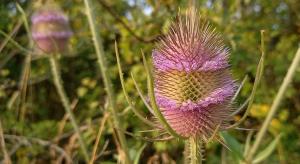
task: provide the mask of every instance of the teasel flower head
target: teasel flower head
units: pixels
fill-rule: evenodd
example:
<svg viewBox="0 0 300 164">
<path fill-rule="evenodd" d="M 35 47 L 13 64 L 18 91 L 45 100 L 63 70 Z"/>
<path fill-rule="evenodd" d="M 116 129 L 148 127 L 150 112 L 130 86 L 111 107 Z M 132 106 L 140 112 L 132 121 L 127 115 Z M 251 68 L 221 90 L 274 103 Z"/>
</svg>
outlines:
<svg viewBox="0 0 300 164">
<path fill-rule="evenodd" d="M 211 137 L 216 129 L 223 130 L 231 119 L 230 116 L 232 109 L 231 99 L 235 92 L 236 86 L 231 74 L 228 61 L 229 51 L 225 46 L 221 37 L 209 24 L 207 21 L 200 17 L 200 14 L 194 9 L 188 9 L 184 15 L 179 15 L 172 24 L 167 34 L 161 40 L 157 47 L 152 53 L 154 76 L 154 87 L 156 102 L 163 115 L 173 130 L 183 137 L 201 137 L 204 141 Z"/>
<path fill-rule="evenodd" d="M 69 39 L 73 34 L 69 25 L 69 21 L 68 18 L 61 10 L 56 4 L 50 3 L 52 4 L 47 4 L 44 6 L 40 8 L 33 14 L 31 18 L 32 26 L 31 28 L 32 32 L 32 37 L 38 49 L 45 53 L 59 53 L 64 52 L 68 49 L 68 45 Z"/>
</svg>

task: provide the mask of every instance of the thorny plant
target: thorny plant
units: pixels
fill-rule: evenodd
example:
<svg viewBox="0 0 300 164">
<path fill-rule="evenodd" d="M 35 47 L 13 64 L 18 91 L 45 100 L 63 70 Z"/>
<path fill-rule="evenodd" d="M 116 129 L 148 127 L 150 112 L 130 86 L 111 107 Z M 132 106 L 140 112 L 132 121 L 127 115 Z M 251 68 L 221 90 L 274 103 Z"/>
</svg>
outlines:
<svg viewBox="0 0 300 164">
<path fill-rule="evenodd" d="M 125 131 L 120 124 L 116 109 L 114 90 L 110 85 L 110 80 L 107 74 L 107 65 L 104 61 L 104 54 L 100 36 L 96 29 L 95 22 L 95 14 L 91 7 L 93 3 L 89 0 L 84 1 L 98 59 L 99 64 L 109 99 L 110 113 L 113 119 L 109 120 L 108 115 L 104 116 L 98 134 L 92 157 L 90 158 L 71 110 L 71 105 L 63 89 L 63 85 L 55 56 L 50 57 L 54 80 L 57 89 L 77 134 L 86 162 L 94 163 L 98 143 L 107 118 L 111 126 L 115 123 L 116 142 L 120 145 L 119 154 L 125 159 L 123 163 L 131 163 L 124 133 L 139 139 L 154 142 L 175 139 L 185 140 L 185 163 L 200 163 L 204 160 L 205 146 L 215 139 L 239 157 L 239 163 L 259 163 L 268 157 L 272 152 L 280 139 L 281 135 L 277 136 L 268 146 L 259 152 L 257 152 L 262 139 L 265 135 L 271 120 L 276 112 L 286 90 L 294 75 L 300 60 L 300 48 L 299 48 L 274 100 L 270 110 L 252 145 L 251 140 L 254 132 L 250 131 L 243 152 L 234 138 L 224 131 L 234 129 L 244 129 L 239 127 L 248 115 L 254 100 L 256 91 L 263 74 L 265 56 L 264 37 L 264 30 L 261 31 L 261 57 L 258 64 L 255 79 L 250 96 L 240 107 L 233 110 L 233 105 L 247 78 L 246 76 L 238 87 L 230 74 L 228 60 L 229 51 L 223 44 L 220 36 L 204 19 L 200 17 L 196 10 L 192 8 L 188 9 L 184 16 L 179 14 L 176 20 L 171 26 L 169 33 L 164 37 L 153 52 L 152 57 L 153 68 L 150 67 L 142 51 L 142 56 L 144 68 L 147 74 L 148 97 L 143 94 L 132 73 L 131 76 L 138 94 L 147 108 L 154 116 L 156 121 L 146 119 L 145 115 L 137 108 L 129 96 L 124 80 L 117 44 L 115 42 L 115 50 L 122 89 L 129 106 L 139 119 L 154 129 L 147 132 L 158 130 L 159 134 L 156 138 L 141 137 Z M 49 146 L 61 153 L 68 163 L 72 160 L 64 150 L 48 141 L 32 138 L 3 134 L 1 128 L 0 133 L 1 148 L 4 153 L 6 162 L 11 160 L 6 150 L 4 140 L 18 140 L 28 145 L 30 140 L 44 146 Z M 31 56 L 34 52 L 23 47 L 13 40 L 10 35 L 0 31 L 3 36 L 23 52 L 28 54 L 25 63 L 26 68 L 23 73 L 21 89 L 21 99 L 25 102 L 26 92 L 26 82 L 29 76 Z M 28 34 L 28 38 L 32 39 L 25 13 L 19 5 L 18 9 L 22 14 L 23 20 Z M 242 117 L 237 122 L 230 125 L 233 116 L 241 112 L 246 108 Z M 138 159 L 146 145 L 145 143 L 139 150 L 134 163 L 138 163 Z M 61 48 L 57 46 L 56 40 L 52 36 L 50 41 L 54 43 L 56 50 Z"/>
<path fill-rule="evenodd" d="M 258 64 L 254 83 L 251 94 L 241 106 L 235 110 L 230 110 L 230 105 L 234 102 L 242 88 L 247 78 L 247 75 L 237 89 L 235 89 L 235 82 L 231 80 L 228 70 L 228 51 L 224 46 L 220 37 L 203 18 L 199 18 L 200 16 L 195 9 L 191 8 L 187 10 L 184 16 L 179 15 L 176 20 L 171 26 L 169 32 L 162 40 L 157 50 L 153 50 L 152 57 L 154 67 L 152 72 L 142 51 L 142 56 L 145 70 L 147 74 L 148 91 L 150 104 L 147 102 L 132 73 L 131 75 L 138 93 L 148 110 L 154 115 L 158 122 L 154 124 L 148 120 L 138 111 L 129 97 L 124 84 L 123 72 L 121 67 L 117 45 L 115 47 L 120 79 L 127 102 L 135 114 L 146 124 L 160 131 L 163 135 L 165 130 L 171 136 L 154 138 L 151 141 L 163 140 L 167 140 L 175 138 L 186 140 L 185 157 L 185 163 L 201 163 L 204 159 L 205 145 L 213 140 L 217 140 L 228 149 L 239 156 L 239 163 L 259 163 L 271 154 L 280 138 L 280 135 L 273 140 L 265 149 L 260 152 L 253 158 L 270 122 L 277 108 L 284 91 L 291 80 L 299 62 L 300 50 L 298 50 L 287 75 L 275 99 L 269 114 L 258 134 L 253 146 L 250 146 L 251 137 L 254 133 L 250 132 L 243 156 L 236 148 L 236 141 L 227 133 L 221 131 L 235 129 L 244 129 L 237 127 L 245 120 L 249 113 L 254 100 L 255 94 L 263 74 L 264 60 L 265 56 L 264 39 L 264 30 L 261 31 L 261 57 Z M 248 105 L 242 117 L 235 123 L 229 126 L 226 122 L 231 120 L 230 118 L 239 113 Z M 225 103 L 222 107 L 214 105 Z M 224 89 L 217 85 L 223 85 Z"/>
</svg>

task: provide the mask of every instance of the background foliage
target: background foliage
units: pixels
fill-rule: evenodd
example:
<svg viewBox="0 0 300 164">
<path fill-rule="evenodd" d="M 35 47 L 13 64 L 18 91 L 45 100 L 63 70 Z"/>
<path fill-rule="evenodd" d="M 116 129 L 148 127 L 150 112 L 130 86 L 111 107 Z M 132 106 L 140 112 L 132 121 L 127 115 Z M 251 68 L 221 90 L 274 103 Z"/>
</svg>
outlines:
<svg viewBox="0 0 300 164">
<path fill-rule="evenodd" d="M 223 36 L 227 46 L 231 49 L 231 63 L 234 77 L 240 82 L 246 74 L 249 77 L 236 103 L 240 104 L 249 96 L 254 80 L 256 68 L 260 55 L 260 30 L 265 29 L 266 61 L 263 78 L 258 90 L 250 115 L 243 124 L 243 128 L 259 129 L 269 109 L 273 99 L 292 59 L 298 47 L 300 31 L 300 4 L 298 0 L 231 0 L 227 1 L 213 0 L 200 0 L 197 4 L 200 11 L 217 29 Z M 156 136 L 155 132 L 141 134 L 140 130 L 149 130 L 131 111 L 126 109 L 128 105 L 122 92 L 118 74 L 114 50 L 114 42 L 117 41 L 126 80 L 126 86 L 139 109 L 145 113 L 147 112 L 134 88 L 134 84 L 129 75 L 133 71 L 146 94 L 146 78 L 141 61 L 141 48 L 149 58 L 155 45 L 155 40 L 167 30 L 171 20 L 176 14 L 179 8 L 185 8 L 188 3 L 183 0 L 95 0 L 96 4 L 93 9 L 97 11 L 97 19 L 105 53 L 109 66 L 110 75 L 113 80 L 113 86 L 117 93 L 117 103 L 122 122 L 128 132 L 149 137 Z M 45 58 L 36 59 L 32 60 L 30 66 L 24 62 L 26 54 L 9 41 L 1 34 L 0 44 L 0 117 L 5 134 L 9 134 L 34 138 L 55 142 L 78 161 L 83 160 L 78 145 L 74 143 L 74 136 L 71 125 L 68 121 L 63 131 L 59 132 L 65 113 L 51 79 L 49 64 Z M 92 151 L 100 121 L 105 113 L 104 109 L 106 102 L 105 92 L 97 63 L 94 49 L 82 0 L 56 0 L 69 16 L 75 36 L 71 40 L 71 51 L 60 59 L 63 80 L 68 96 L 76 106 L 74 112 L 83 134 L 89 150 Z M 275 118 L 272 120 L 268 135 L 265 139 L 263 145 L 269 142 L 281 132 L 282 137 L 273 155 L 268 158 L 264 163 L 293 163 L 300 159 L 300 100 L 300 67 L 297 74 L 288 90 Z M 28 146 L 20 141 L 9 138 L 5 140 L 7 148 L 10 153 L 14 163 L 42 163 L 54 160 L 57 155 L 44 146 L 33 142 Z M 21 45 L 30 48 L 29 40 L 21 18 L 21 13 L 17 10 L 15 1 L 2 0 L 0 6 L 0 30 L 7 34 L 11 34 L 13 39 Z M 176 140 L 164 142 L 148 143 L 141 157 L 141 163 L 151 163 L 158 162 L 163 163 L 180 162 L 182 159 L 183 143 Z M 100 143 L 99 150 L 108 145 L 97 161 L 115 162 L 117 157 L 116 147 L 112 136 L 113 130 L 106 124 Z M 206 159 L 207 163 L 221 163 L 222 154 L 227 153 L 228 163 L 233 160 L 229 151 L 225 149 L 218 143 L 208 144 Z M 136 155 L 139 149 L 145 141 L 128 135 L 127 138 L 132 158 Z M 29 18 L 34 9 L 34 1 L 26 0 L 17 1 L 26 12 Z M 243 144 L 249 131 L 231 130 L 230 134 Z M 23 78 L 24 70 L 30 69 L 27 84 Z"/>
</svg>

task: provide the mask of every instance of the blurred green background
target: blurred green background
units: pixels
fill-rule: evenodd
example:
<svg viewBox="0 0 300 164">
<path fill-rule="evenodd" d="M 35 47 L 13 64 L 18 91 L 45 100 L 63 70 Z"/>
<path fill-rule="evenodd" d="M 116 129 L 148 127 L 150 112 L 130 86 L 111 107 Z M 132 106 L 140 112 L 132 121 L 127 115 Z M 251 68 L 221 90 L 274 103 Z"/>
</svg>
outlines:
<svg viewBox="0 0 300 164">
<path fill-rule="evenodd" d="M 261 55 L 260 48 L 260 30 L 265 30 L 266 58 L 263 78 L 256 95 L 255 101 L 249 116 L 242 126 L 244 128 L 259 129 L 267 113 L 292 59 L 298 47 L 300 32 L 300 0 L 230 0 L 226 1 L 216 0 L 200 0 L 196 4 L 202 15 L 210 21 L 223 36 L 226 44 L 231 50 L 230 62 L 232 66 L 233 75 L 240 83 L 246 74 L 249 77 L 236 103 L 238 107 L 249 95 L 254 81 L 257 64 Z M 151 129 L 145 125 L 129 110 L 125 110 L 128 106 L 123 94 L 119 79 L 114 50 L 114 41 L 118 42 L 122 65 L 126 80 L 126 86 L 139 109 L 151 117 L 142 102 L 139 98 L 130 75 L 132 71 L 146 94 L 146 77 L 141 61 L 141 48 L 149 59 L 158 36 L 165 33 L 180 7 L 185 9 L 188 5 L 187 1 L 165 0 L 95 0 L 95 5 L 93 9 L 97 11 L 97 21 L 102 39 L 106 58 L 110 66 L 109 70 L 117 96 L 118 110 L 122 120 L 122 124 L 128 132 L 149 137 L 154 137 L 159 134 L 152 132 L 143 134 L 139 131 Z M 74 136 L 71 125 L 68 121 L 63 130 L 59 132 L 65 113 L 51 79 L 50 67 L 47 59 L 43 58 L 32 60 L 30 65 L 26 64 L 25 59 L 26 54 L 9 41 L 6 45 L 6 38 L 0 34 L 0 117 L 5 134 L 37 138 L 57 143 L 78 162 L 83 160 L 78 145 L 74 143 Z M 71 40 L 71 50 L 60 59 L 64 84 L 70 100 L 76 105 L 74 112 L 89 150 L 92 151 L 100 121 L 103 117 L 106 97 L 98 65 L 83 3 L 81 0 L 56 0 L 69 17 L 74 34 Z M 273 154 L 263 163 L 297 163 L 300 159 L 300 68 L 298 68 L 295 78 L 285 94 L 285 98 L 270 126 L 268 135 L 264 139 L 262 147 L 280 133 L 283 135 Z M 25 0 L 14 1 L 8 0 L 1 0 L 0 7 L 0 30 L 11 35 L 14 40 L 24 47 L 30 48 L 28 37 L 19 12 L 16 7 L 16 1 L 25 11 L 29 19 L 34 10 L 35 1 Z M 49 148 L 33 142 L 30 146 L 18 140 L 6 139 L 6 146 L 14 163 L 47 163 L 54 162 L 58 155 L 49 150 Z M 141 163 L 180 163 L 182 159 L 183 143 L 176 140 L 164 142 L 149 142 L 141 156 Z M 110 126 L 106 124 L 100 143 L 99 152 L 107 145 L 97 160 L 104 162 L 116 162 L 117 152 Z M 222 152 L 227 154 L 227 163 L 233 163 L 234 156 L 219 143 L 215 142 L 207 145 L 206 158 L 206 163 L 221 163 Z M 138 150 L 146 141 L 128 135 L 127 137 L 131 157 L 135 156 Z M 230 134 L 243 145 L 249 131 L 231 130 Z M 30 70 L 30 74 L 23 73 Z"/>
</svg>

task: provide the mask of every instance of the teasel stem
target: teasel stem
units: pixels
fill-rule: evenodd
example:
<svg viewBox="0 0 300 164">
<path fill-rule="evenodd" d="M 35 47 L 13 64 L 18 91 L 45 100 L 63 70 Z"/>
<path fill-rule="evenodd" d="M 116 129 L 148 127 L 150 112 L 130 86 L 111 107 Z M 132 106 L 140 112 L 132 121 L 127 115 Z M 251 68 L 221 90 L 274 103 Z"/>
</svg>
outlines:
<svg viewBox="0 0 300 164">
<path fill-rule="evenodd" d="M 116 130 L 118 137 L 119 141 L 122 149 L 125 155 L 125 163 L 131 163 L 128 151 L 128 149 L 125 136 L 123 132 L 123 129 L 120 123 L 119 117 L 118 114 L 117 116 L 115 95 L 113 89 L 112 84 L 107 71 L 107 65 L 105 61 L 104 50 L 103 52 L 102 42 L 99 34 L 96 29 L 97 29 L 96 25 L 94 21 L 96 20 L 95 13 L 92 9 L 92 1 L 90 0 L 84 0 L 85 5 L 86 9 L 86 13 L 87 15 L 90 28 L 92 35 L 95 48 L 97 57 L 97 61 L 99 65 L 103 80 L 106 90 L 108 97 L 111 113 L 115 128 L 120 130 Z"/>
<path fill-rule="evenodd" d="M 185 157 L 189 159 L 186 159 L 186 162 L 192 164 L 202 164 L 203 159 L 202 148 L 202 142 L 201 138 L 197 137 L 191 137 L 187 140 L 186 141 L 187 146 L 186 148 L 190 150 L 186 150 L 188 154 L 187 155 L 189 156 Z"/>
<path fill-rule="evenodd" d="M 32 53 L 29 51 L 28 51 L 25 58 L 21 76 L 20 81 L 19 89 L 20 91 L 20 114 L 19 114 L 21 122 L 22 121 L 24 121 L 26 113 L 26 102 L 27 86 L 28 80 L 30 77 L 31 63 L 32 57 Z M 18 10 L 21 14 L 21 18 L 23 22 L 25 29 L 27 33 L 27 36 L 29 40 L 29 45 L 30 49 L 32 48 L 33 44 L 31 36 L 31 32 L 29 26 L 28 19 L 27 21 L 27 16 L 23 8 L 17 3 L 16 2 L 16 6 Z"/>
<path fill-rule="evenodd" d="M 58 93 L 60 97 L 64 108 L 67 114 L 69 115 L 71 123 L 78 137 L 78 140 L 84 156 L 86 163 L 88 163 L 89 159 L 89 158 L 86 146 L 83 140 L 83 138 L 81 134 L 77 124 L 74 116 L 71 110 L 71 107 L 70 102 L 67 96 L 63 87 L 63 82 L 61 78 L 61 75 L 57 60 L 55 54 L 52 54 L 49 58 L 50 63 L 51 65 L 51 69 L 54 83 Z"/>
<path fill-rule="evenodd" d="M 300 60 L 300 49 L 299 47 L 294 58 L 282 83 L 276 96 L 265 120 L 260 130 L 257 135 L 256 139 L 254 143 L 246 157 L 247 162 L 251 162 L 253 157 L 258 149 L 260 144 L 266 133 L 269 125 L 276 112 L 281 101 L 288 86 L 293 78 L 299 64 Z"/>
</svg>

